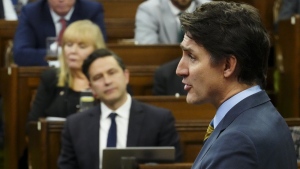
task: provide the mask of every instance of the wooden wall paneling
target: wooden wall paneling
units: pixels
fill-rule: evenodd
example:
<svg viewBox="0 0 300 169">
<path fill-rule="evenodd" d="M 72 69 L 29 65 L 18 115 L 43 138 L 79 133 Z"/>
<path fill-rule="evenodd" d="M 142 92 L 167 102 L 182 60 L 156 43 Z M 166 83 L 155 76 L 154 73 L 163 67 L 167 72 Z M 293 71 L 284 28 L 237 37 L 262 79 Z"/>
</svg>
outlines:
<svg viewBox="0 0 300 169">
<path fill-rule="evenodd" d="M 161 97 L 153 96 L 134 96 L 137 100 L 151 104 L 156 106 L 165 108 L 171 110 L 173 114 L 176 119 L 185 120 L 205 120 L 209 119 L 211 120 L 214 116 L 216 112 L 216 109 L 210 104 L 203 104 L 201 105 L 187 104 L 185 96 L 176 97 L 174 96 L 159 96 Z"/>
<path fill-rule="evenodd" d="M 135 95 L 152 95 L 154 73 L 158 66 L 130 66 L 128 67 L 130 74 L 129 85 L 132 91 L 132 94 Z"/>
<path fill-rule="evenodd" d="M 17 94 L 17 86 L 18 82 L 17 75 L 17 70 L 15 69 L 5 68 L 1 68 L 1 86 L 0 84 L 3 102 L 4 130 L 4 168 L 7 169 L 17 169 L 17 164 L 19 156 L 18 151 L 18 139 L 17 135 L 18 127 L 17 129 L 18 124 L 18 120 L 17 122 L 18 116 L 18 108 L 15 103 L 16 103 L 18 99 Z"/>
<path fill-rule="evenodd" d="M 133 18 L 134 20 L 136 13 L 137 9 L 140 3 L 141 3 L 145 0 L 100 0 L 98 1 L 102 3 L 104 10 L 104 17 L 107 18 Z"/>
<path fill-rule="evenodd" d="M 113 51 L 123 59 L 124 63 L 128 66 L 147 66 L 160 65 L 167 62 L 175 59 L 182 56 L 182 51 L 179 45 L 125 45 L 109 44 L 107 47 Z"/>
<path fill-rule="evenodd" d="M 5 62 L 4 60 L 4 56 L 8 40 L 12 40 L 14 36 L 16 28 L 18 24 L 18 21 L 12 21 L 0 20 L 0 67 L 4 67 Z"/>
<path fill-rule="evenodd" d="M 299 111 L 300 99 L 299 101 L 300 93 L 300 50 L 300 16 L 297 15 L 288 20 L 284 20 L 279 22 L 278 38 L 278 42 L 281 49 L 282 55 L 282 61 L 279 62 L 283 68 L 280 72 L 279 82 L 278 101 L 278 105 L 277 107 L 284 117 L 299 117 Z"/>
<path fill-rule="evenodd" d="M 1 68 L 1 77 L 3 80 L 1 86 L 1 91 L 3 99 L 5 135 L 4 140 L 4 165 L 5 169 L 16 169 L 18 164 L 18 160 L 22 155 L 25 148 L 27 147 L 25 139 L 25 130 L 27 115 L 29 111 L 30 104 L 30 100 L 32 92 L 37 87 L 39 80 L 40 73 L 47 67 L 35 67 L 27 68 L 10 67 L 6 68 Z"/>
</svg>

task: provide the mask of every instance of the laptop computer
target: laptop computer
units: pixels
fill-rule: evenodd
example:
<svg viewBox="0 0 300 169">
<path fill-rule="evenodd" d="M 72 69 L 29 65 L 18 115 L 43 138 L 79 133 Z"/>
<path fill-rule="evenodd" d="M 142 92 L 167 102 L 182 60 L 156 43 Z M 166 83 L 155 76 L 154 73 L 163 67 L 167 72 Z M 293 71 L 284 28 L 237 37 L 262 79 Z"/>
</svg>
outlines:
<svg viewBox="0 0 300 169">
<path fill-rule="evenodd" d="M 128 147 L 124 148 L 107 148 L 103 150 L 102 167 L 102 169 L 121 169 L 122 165 L 126 168 L 124 165 L 130 166 L 139 164 L 144 163 L 173 163 L 175 160 L 175 148 L 173 147 Z"/>
</svg>

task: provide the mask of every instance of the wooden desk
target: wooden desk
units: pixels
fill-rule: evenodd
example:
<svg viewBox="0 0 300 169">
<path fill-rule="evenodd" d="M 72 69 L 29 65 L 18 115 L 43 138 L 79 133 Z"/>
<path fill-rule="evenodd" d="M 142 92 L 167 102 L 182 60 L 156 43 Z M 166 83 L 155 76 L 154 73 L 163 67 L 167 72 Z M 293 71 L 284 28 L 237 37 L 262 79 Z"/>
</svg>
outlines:
<svg viewBox="0 0 300 169">
<path fill-rule="evenodd" d="M 32 168 L 33 169 L 57 169 L 56 163 L 59 155 L 60 147 L 60 137 L 62 128 L 64 122 L 46 121 L 42 119 L 38 122 L 31 122 L 29 126 L 30 127 L 29 134 L 29 150 Z M 139 169 L 183 169 L 190 168 L 193 162 L 200 151 L 202 147 L 203 143 L 202 141 L 208 125 L 209 121 L 205 121 L 197 120 L 193 121 L 187 120 L 181 120 L 180 117 L 175 116 L 176 122 L 176 128 L 179 133 L 181 140 L 180 140 L 182 147 L 184 158 L 183 163 L 175 164 L 143 165 L 139 165 Z M 300 118 L 295 119 L 291 119 L 285 119 L 289 126 L 300 125 Z M 300 164 L 298 162 L 298 168 L 300 168 Z"/>
<path fill-rule="evenodd" d="M 151 65 L 153 66 L 162 65 L 162 64 L 175 59 L 182 56 L 182 51 L 179 45 L 132 45 L 108 44 L 108 48 L 110 49 L 122 58 L 124 62 L 127 66 L 147 66 Z"/>
<path fill-rule="evenodd" d="M 41 118 L 39 122 L 30 122 L 29 127 L 29 135 L 28 133 L 29 141 L 29 153 L 30 163 L 33 169 L 57 169 L 57 161 L 60 151 L 61 139 L 61 131 L 63 127 L 64 122 L 51 121 L 47 121 Z M 183 121 L 175 117 L 176 121 L 176 128 L 179 134 L 184 157 L 184 161 L 189 163 L 193 162 L 203 145 L 203 140 L 209 121 Z M 178 165 L 175 165 L 176 167 L 185 168 L 191 165 L 189 164 L 182 164 Z M 174 168 L 174 164 L 165 164 L 160 167 Z M 158 166 L 141 165 L 140 169 L 141 168 L 150 168 Z"/>
</svg>

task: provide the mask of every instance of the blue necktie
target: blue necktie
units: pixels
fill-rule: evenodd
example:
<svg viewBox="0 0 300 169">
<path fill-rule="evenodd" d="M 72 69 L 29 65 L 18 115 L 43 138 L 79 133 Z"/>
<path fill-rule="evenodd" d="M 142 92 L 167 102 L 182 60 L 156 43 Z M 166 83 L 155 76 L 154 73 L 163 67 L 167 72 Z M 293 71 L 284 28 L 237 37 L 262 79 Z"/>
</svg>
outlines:
<svg viewBox="0 0 300 169">
<path fill-rule="evenodd" d="M 115 118 L 117 114 L 116 113 L 112 113 L 108 116 L 111 118 L 111 124 L 108 135 L 107 142 L 107 147 L 116 147 L 117 135 L 117 128 Z"/>
</svg>

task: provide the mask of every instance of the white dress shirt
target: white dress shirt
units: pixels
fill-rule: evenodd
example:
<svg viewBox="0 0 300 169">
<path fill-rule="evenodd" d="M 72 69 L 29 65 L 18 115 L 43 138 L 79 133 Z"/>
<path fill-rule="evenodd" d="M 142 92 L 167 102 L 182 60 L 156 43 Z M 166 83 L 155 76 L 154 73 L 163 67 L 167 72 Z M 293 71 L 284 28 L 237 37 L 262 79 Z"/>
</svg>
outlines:
<svg viewBox="0 0 300 169">
<path fill-rule="evenodd" d="M 109 108 L 103 103 L 100 104 L 101 112 L 100 120 L 99 139 L 100 143 L 99 144 L 99 157 L 100 155 L 99 164 L 99 168 L 101 169 L 102 167 L 102 153 L 104 148 L 106 148 L 107 142 L 108 132 L 111 124 L 111 120 L 109 116 L 112 112 L 116 113 L 117 115 L 115 119 L 116 120 L 117 128 L 117 142 L 116 147 L 119 148 L 125 148 L 127 145 L 127 137 L 129 120 L 131 104 L 132 100 L 131 96 L 127 93 L 127 99 L 125 103 L 115 111 Z"/>
<path fill-rule="evenodd" d="M 61 16 L 57 15 L 50 7 L 50 13 L 52 17 L 53 22 L 55 26 L 56 32 L 56 36 L 58 36 L 62 27 L 61 23 L 59 21 L 61 18 Z M 64 16 L 64 19 L 67 21 L 69 21 L 71 17 L 74 10 L 74 7 L 72 7 L 70 11 L 67 13 L 68 14 Z"/>
<path fill-rule="evenodd" d="M 11 0 L 2 0 L 3 3 L 4 13 L 5 20 L 18 20 L 18 18 L 15 10 Z"/>
<path fill-rule="evenodd" d="M 58 37 L 60 32 L 62 28 L 62 26 L 60 22 L 61 16 L 57 15 L 50 7 L 50 13 L 52 17 L 53 22 L 55 26 L 56 33 L 56 37 Z M 52 67 L 59 67 L 60 65 L 59 60 L 50 60 L 52 61 L 48 61 L 49 66 Z M 71 17 L 74 10 L 74 7 L 72 7 L 70 11 L 63 17 L 66 21 L 69 21 Z M 58 44 L 56 41 L 55 43 L 50 46 L 54 46 L 54 48 L 59 48 L 55 50 L 59 51 L 58 52 L 58 56 L 61 56 L 62 50 L 62 49 Z"/>
</svg>

